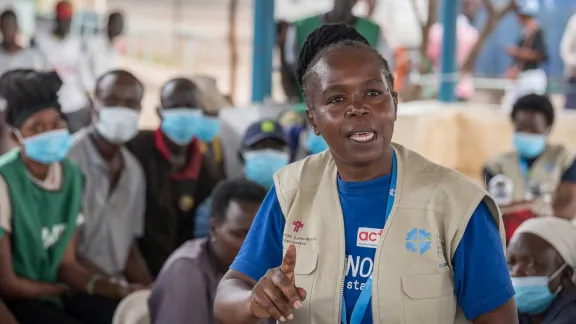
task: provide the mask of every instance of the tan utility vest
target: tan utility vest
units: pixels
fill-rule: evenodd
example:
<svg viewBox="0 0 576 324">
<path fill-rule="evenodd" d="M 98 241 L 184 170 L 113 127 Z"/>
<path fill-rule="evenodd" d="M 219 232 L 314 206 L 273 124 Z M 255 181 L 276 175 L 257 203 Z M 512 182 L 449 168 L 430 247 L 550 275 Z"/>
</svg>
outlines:
<svg viewBox="0 0 576 324">
<path fill-rule="evenodd" d="M 456 171 L 434 164 L 421 156 L 397 144 L 393 144 L 397 159 L 397 179 L 394 203 L 375 252 L 372 300 L 373 323 L 384 324 L 432 324 L 471 323 L 466 320 L 454 294 L 452 258 L 473 212 L 482 200 L 486 202 L 500 230 L 501 238 L 505 242 L 503 225 L 498 208 L 486 192 Z M 295 272 L 296 285 L 307 290 L 307 297 L 302 308 L 295 312 L 294 324 L 340 324 L 341 302 L 346 269 L 344 224 L 337 186 L 337 170 L 330 152 L 326 151 L 289 165 L 275 174 L 275 186 L 279 202 L 286 221 L 283 240 L 284 249 L 293 244 L 297 249 Z M 424 252 L 410 252 L 407 248 L 407 234 L 414 229 L 424 230 L 429 234 L 430 249 Z"/>
<path fill-rule="evenodd" d="M 538 183 L 549 189 L 552 196 L 555 192 L 557 187 L 560 183 L 563 174 L 574 161 L 574 154 L 562 145 L 547 145 L 542 153 L 531 166 L 528 173 L 528 181 Z M 513 183 L 512 200 L 516 202 L 525 200 L 526 188 L 527 184 L 525 180 L 519 165 L 519 155 L 514 151 L 508 153 L 502 154 L 490 160 L 486 165 L 486 170 L 495 175 L 501 174 L 510 179 Z"/>
</svg>

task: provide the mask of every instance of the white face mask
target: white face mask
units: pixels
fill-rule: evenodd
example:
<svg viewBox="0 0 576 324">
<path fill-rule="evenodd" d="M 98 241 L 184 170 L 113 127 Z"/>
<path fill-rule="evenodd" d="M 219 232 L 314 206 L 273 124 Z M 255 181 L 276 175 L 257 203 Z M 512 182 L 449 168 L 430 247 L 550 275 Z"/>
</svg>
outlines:
<svg viewBox="0 0 576 324">
<path fill-rule="evenodd" d="M 138 126 L 139 120 L 139 112 L 133 109 L 125 107 L 102 107 L 100 110 L 98 119 L 95 125 L 96 129 L 101 136 L 112 144 L 123 144 L 131 140 L 138 134 L 139 130 Z"/>
</svg>

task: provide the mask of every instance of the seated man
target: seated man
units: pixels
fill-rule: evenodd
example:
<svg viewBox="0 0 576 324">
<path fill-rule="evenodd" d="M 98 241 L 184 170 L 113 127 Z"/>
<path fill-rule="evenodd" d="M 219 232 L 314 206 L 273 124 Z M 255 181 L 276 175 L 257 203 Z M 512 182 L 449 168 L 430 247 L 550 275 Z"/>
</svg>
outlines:
<svg viewBox="0 0 576 324">
<path fill-rule="evenodd" d="M 82 266 L 76 259 L 77 227 L 84 223 L 84 217 L 80 214 L 84 181 L 82 171 L 66 157 L 72 141 L 57 100 L 62 82 L 56 73 L 41 73 L 28 70 L 17 70 L 5 74 L 0 80 L 0 95 L 7 100 L 6 121 L 12 128 L 11 136 L 19 147 L 0 157 L 0 296 L 20 324 L 52 323 L 67 324 L 110 324 L 118 301 L 136 288 L 119 285 Z"/>
<path fill-rule="evenodd" d="M 122 70 L 113 70 L 103 75 L 97 82 L 95 94 L 95 110 L 97 117 L 94 125 L 80 131 L 77 135 L 69 156 L 84 172 L 86 183 L 83 204 L 83 212 L 86 218 L 86 223 L 79 239 L 79 253 L 84 264 L 103 274 L 119 280 L 137 284 L 148 285 L 152 283 L 152 279 L 140 253 L 136 239 L 143 235 L 144 227 L 145 197 L 145 184 L 144 174 L 138 160 L 122 145 L 138 134 L 139 116 L 144 89 L 139 80 L 129 72 Z"/>
<path fill-rule="evenodd" d="M 184 242 L 193 238 L 194 216 L 197 206 L 210 196 L 212 190 L 220 179 L 209 159 L 201 151 L 201 142 L 198 138 L 204 121 L 202 96 L 196 85 L 188 79 L 179 78 L 168 81 L 161 90 L 161 107 L 157 110 L 162 122 L 158 130 L 152 131 L 142 131 L 127 146 L 140 162 L 143 167 L 146 181 L 146 197 L 141 200 L 146 202 L 145 232 L 138 244 L 153 276 L 157 275 L 166 260 L 174 250 Z"/>
<path fill-rule="evenodd" d="M 266 195 L 266 189 L 253 182 L 242 179 L 220 182 L 213 194 L 210 224 L 210 237 L 188 241 L 172 254 L 162 269 L 153 288 L 149 302 L 150 314 L 153 323 L 187 324 L 192 322 L 196 324 L 216 324 L 213 313 L 213 302 L 218 284 L 237 254 L 252 223 L 253 219 Z"/>
<path fill-rule="evenodd" d="M 278 122 L 271 120 L 263 120 L 250 125 L 244 135 L 240 152 L 238 152 L 238 156 L 244 167 L 244 174 L 247 179 L 255 182 L 267 189 L 273 185 L 273 174 L 289 163 L 290 152 L 283 127 Z M 204 237 L 208 235 L 208 221 L 210 213 L 211 204 L 210 199 L 198 207 L 195 219 L 195 226 L 194 237 Z"/>
</svg>

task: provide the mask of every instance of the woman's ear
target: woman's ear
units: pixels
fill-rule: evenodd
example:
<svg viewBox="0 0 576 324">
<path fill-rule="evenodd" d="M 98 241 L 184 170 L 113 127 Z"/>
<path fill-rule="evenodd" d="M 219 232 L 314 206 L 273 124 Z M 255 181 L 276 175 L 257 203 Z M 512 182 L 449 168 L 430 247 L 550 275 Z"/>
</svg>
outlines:
<svg viewBox="0 0 576 324">
<path fill-rule="evenodd" d="M 313 113 L 310 109 L 306 109 L 306 118 L 308 123 L 313 131 L 315 135 L 319 136 L 320 134 L 320 133 L 317 126 L 316 125 L 314 119 L 314 111 Z"/>
</svg>

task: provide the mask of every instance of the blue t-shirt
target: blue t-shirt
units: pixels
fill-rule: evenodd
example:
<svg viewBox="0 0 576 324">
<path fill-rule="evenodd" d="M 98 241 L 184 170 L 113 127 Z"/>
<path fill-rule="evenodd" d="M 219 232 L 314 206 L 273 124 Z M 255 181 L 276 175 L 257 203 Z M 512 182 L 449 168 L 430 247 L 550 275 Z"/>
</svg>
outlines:
<svg viewBox="0 0 576 324">
<path fill-rule="evenodd" d="M 453 261 L 455 294 L 468 319 L 472 319 L 497 308 L 514 296 L 514 291 L 497 227 L 486 205 L 482 202 L 473 214 L 462 239 L 455 253 Z M 370 273 L 376 248 L 356 246 L 359 228 L 366 228 L 366 234 L 370 234 L 370 229 L 383 229 L 385 222 L 385 214 L 391 178 L 390 174 L 372 180 L 361 182 L 345 182 L 338 178 L 338 190 L 345 223 L 346 253 L 348 264 L 345 280 L 344 298 L 349 322 L 352 311 Z M 268 269 L 277 267 L 281 264 L 283 253 L 282 241 L 285 221 L 273 186 L 264 200 L 242 247 L 231 268 L 258 281 Z M 362 323 L 372 323 L 371 304 L 364 315 Z"/>
</svg>

